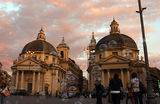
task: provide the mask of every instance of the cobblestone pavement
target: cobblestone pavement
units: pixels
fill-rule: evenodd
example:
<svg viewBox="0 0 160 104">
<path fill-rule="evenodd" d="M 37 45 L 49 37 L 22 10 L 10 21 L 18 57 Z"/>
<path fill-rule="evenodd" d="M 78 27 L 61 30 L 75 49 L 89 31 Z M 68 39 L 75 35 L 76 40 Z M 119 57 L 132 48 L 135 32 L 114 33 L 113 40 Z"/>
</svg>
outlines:
<svg viewBox="0 0 160 104">
<path fill-rule="evenodd" d="M 10 96 L 5 99 L 5 104 L 96 104 L 96 99 L 82 98 L 78 98 L 66 99 L 62 99 L 51 97 L 53 98 L 47 98 L 44 96 L 37 97 L 35 96 Z M 108 103 L 107 98 L 103 98 L 103 104 L 109 104 L 111 103 Z M 157 104 L 160 104 L 160 97 L 158 98 L 156 98 Z M 125 100 L 124 100 L 120 102 L 122 103 L 120 104 L 125 104 Z"/>
</svg>

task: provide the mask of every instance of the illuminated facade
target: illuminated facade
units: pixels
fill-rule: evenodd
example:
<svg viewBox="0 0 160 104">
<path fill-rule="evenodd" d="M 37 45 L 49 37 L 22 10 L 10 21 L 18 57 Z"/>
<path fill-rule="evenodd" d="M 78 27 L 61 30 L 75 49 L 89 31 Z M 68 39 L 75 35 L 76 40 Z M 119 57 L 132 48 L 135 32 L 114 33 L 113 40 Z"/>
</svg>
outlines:
<svg viewBox="0 0 160 104">
<path fill-rule="evenodd" d="M 145 65 L 143 59 L 139 59 L 139 51 L 136 44 L 134 40 L 128 36 L 120 33 L 119 25 L 114 19 L 111 23 L 110 28 L 111 26 L 110 34 L 104 37 L 97 42 L 99 43 L 96 43 L 96 41 L 94 37 L 94 33 L 92 33 L 92 38 L 90 43 L 88 47 L 89 59 L 88 58 L 89 63 L 88 70 L 87 70 L 89 74 L 89 88 L 91 92 L 94 88 L 95 80 L 98 78 L 100 78 L 102 83 L 104 86 L 108 86 L 109 84 L 109 80 L 113 77 L 116 72 L 122 80 L 125 89 L 128 81 L 129 82 L 131 78 L 131 74 L 134 72 L 137 72 L 138 76 L 141 81 L 145 83 L 146 73 L 145 69 Z"/>
<path fill-rule="evenodd" d="M 42 28 L 38 34 L 37 39 L 25 45 L 22 51 L 19 55 L 18 59 L 13 62 L 13 66 L 11 68 L 13 73 L 12 74 L 12 85 L 15 86 L 15 89 L 24 89 L 30 93 L 31 95 L 35 95 L 37 93 L 44 92 L 42 93 L 47 92 L 53 96 L 56 96 L 65 91 L 65 84 L 61 84 L 66 80 L 66 72 L 69 70 L 67 65 L 66 67 L 61 60 L 61 59 L 65 59 L 65 60 L 70 61 L 68 54 L 69 54 L 69 51 L 66 50 L 70 48 L 68 47 L 59 47 L 60 45 L 57 47 L 57 51 L 49 42 L 46 41 L 46 37 Z M 78 68 L 76 72 L 79 73 L 80 68 L 79 70 L 78 64 L 77 66 Z M 65 50 L 64 53 L 63 52 L 59 50 Z M 63 54 L 63 58 L 62 58 L 62 54 Z M 77 64 L 75 63 L 74 63 L 75 65 Z"/>
</svg>

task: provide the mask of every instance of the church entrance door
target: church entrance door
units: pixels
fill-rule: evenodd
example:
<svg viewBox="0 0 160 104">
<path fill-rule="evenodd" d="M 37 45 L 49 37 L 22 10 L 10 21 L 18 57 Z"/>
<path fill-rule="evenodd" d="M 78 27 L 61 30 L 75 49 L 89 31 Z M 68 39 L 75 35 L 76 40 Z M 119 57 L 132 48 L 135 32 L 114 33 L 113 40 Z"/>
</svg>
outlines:
<svg viewBox="0 0 160 104">
<path fill-rule="evenodd" d="M 32 83 L 28 83 L 28 92 L 31 93 L 32 93 Z"/>
</svg>

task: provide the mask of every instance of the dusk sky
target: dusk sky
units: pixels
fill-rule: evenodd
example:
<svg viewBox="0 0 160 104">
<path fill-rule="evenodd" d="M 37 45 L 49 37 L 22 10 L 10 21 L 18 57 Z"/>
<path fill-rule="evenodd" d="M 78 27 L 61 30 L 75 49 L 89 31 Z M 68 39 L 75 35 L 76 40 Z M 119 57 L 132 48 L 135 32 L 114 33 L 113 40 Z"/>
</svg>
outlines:
<svg viewBox="0 0 160 104">
<path fill-rule="evenodd" d="M 125 34 L 129 36 L 134 39 L 137 44 L 140 51 L 140 55 L 138 56 L 143 56 L 143 50 L 141 30 L 140 23 L 139 14 L 135 13 L 138 9 L 138 0 L 0 0 L 0 57 L 0 61 L 3 65 L 3 69 L 11 73 L 11 67 L 13 63 L 13 60 L 15 60 L 21 52 L 24 46 L 28 43 L 36 39 L 41 26 L 43 26 L 46 36 L 46 40 L 52 44 L 56 48 L 61 41 L 63 36 L 64 36 L 66 42 L 70 48 L 70 57 L 76 61 L 76 62 L 83 70 L 87 68 L 87 56 L 84 51 L 87 47 L 89 43 L 91 38 L 92 32 L 95 32 L 95 36 L 97 41 L 103 37 L 109 34 L 110 28 L 110 24 L 114 18 L 119 24 L 121 33 Z M 142 6 L 147 8 L 144 12 L 144 19 L 147 42 L 150 65 L 151 66 L 160 68 L 160 33 L 160 0 L 142 0 Z"/>
</svg>

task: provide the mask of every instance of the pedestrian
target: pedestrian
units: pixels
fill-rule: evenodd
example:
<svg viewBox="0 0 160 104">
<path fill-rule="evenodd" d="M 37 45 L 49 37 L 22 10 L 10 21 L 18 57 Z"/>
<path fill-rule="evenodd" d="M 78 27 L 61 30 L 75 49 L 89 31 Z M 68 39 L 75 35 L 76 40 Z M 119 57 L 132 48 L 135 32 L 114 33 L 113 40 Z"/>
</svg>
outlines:
<svg viewBox="0 0 160 104">
<path fill-rule="evenodd" d="M 8 89 L 5 83 L 4 82 L 1 86 L 0 90 L 1 98 L 1 104 L 4 104 L 5 97 L 4 93 L 6 93 L 4 92 L 8 90 Z"/>
<path fill-rule="evenodd" d="M 102 84 L 101 83 L 100 79 L 98 79 L 95 84 L 96 93 L 96 97 L 97 99 L 96 104 L 102 104 L 102 94 L 104 90 L 104 88 Z"/>
<path fill-rule="evenodd" d="M 131 86 L 132 84 L 133 94 L 135 104 L 139 104 L 143 104 L 141 92 L 140 94 L 140 80 L 138 78 L 136 73 L 134 73 L 136 72 L 132 73 Z M 140 103 L 138 103 L 138 102 L 139 102 Z"/>
<path fill-rule="evenodd" d="M 111 95 L 112 103 L 115 104 L 120 104 L 120 100 L 122 95 L 121 92 L 122 87 L 123 89 L 123 85 L 121 79 L 120 80 L 118 74 L 114 74 L 114 78 L 110 80 L 109 84 L 109 88 Z"/>
<path fill-rule="evenodd" d="M 140 104 L 143 104 L 143 95 L 144 97 L 146 93 L 146 89 L 142 82 L 140 80 L 139 86 L 140 90 L 139 95 L 139 100 Z"/>
<path fill-rule="evenodd" d="M 126 92 L 127 90 L 126 100 L 126 104 L 128 104 L 129 99 L 131 103 L 132 104 L 134 104 L 133 91 L 130 81 L 128 84 L 127 82 Z"/>
</svg>

